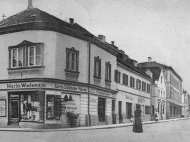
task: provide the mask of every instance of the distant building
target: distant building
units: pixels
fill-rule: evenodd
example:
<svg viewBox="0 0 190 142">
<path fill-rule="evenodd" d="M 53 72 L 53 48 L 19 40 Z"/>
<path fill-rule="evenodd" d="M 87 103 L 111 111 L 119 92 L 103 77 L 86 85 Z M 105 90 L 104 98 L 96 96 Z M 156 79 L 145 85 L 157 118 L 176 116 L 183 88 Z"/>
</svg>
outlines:
<svg viewBox="0 0 190 142">
<path fill-rule="evenodd" d="M 188 96 L 187 91 L 184 91 L 183 89 L 182 98 L 182 117 L 187 117 L 188 115 L 188 109 L 189 111 L 188 104 Z"/>
<path fill-rule="evenodd" d="M 160 119 L 166 119 L 166 87 L 165 82 L 164 71 L 162 67 L 141 67 L 141 69 L 142 69 L 152 78 L 151 89 L 151 110 L 152 120 L 156 119 L 155 118 L 155 113 L 158 112 L 159 118 Z"/>
<path fill-rule="evenodd" d="M 158 63 L 154 61 L 149 57 L 149 58 L 148 62 L 143 62 L 138 64 L 139 67 L 159 67 L 163 68 L 163 72 L 165 80 L 166 90 L 166 118 L 168 119 L 172 118 L 176 118 L 181 117 L 182 113 L 182 106 L 181 102 L 182 92 L 182 80 L 181 78 L 171 66 L 167 66 L 163 64 Z"/>
</svg>

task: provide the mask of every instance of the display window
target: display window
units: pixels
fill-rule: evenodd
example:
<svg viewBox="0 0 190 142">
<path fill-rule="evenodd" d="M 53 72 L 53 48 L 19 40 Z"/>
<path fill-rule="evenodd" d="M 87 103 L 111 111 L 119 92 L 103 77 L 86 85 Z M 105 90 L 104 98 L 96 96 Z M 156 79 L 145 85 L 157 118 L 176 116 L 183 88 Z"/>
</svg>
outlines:
<svg viewBox="0 0 190 142">
<path fill-rule="evenodd" d="M 44 106 L 44 95 L 40 92 L 25 92 L 20 94 L 20 121 L 28 121 L 43 122 L 43 116 L 44 110 L 43 112 Z"/>
</svg>

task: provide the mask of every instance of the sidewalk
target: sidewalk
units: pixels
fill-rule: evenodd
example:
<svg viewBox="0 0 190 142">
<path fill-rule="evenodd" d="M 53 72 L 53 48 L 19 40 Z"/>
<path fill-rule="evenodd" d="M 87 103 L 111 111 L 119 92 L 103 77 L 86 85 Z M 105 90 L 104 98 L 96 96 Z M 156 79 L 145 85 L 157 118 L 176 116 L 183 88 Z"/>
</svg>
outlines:
<svg viewBox="0 0 190 142">
<path fill-rule="evenodd" d="M 13 131 L 20 132 L 44 132 L 59 131 L 70 131 L 85 130 L 103 129 L 109 129 L 114 128 L 125 127 L 132 126 L 132 123 L 123 123 L 119 124 L 105 125 L 96 126 L 86 127 L 68 128 L 52 129 L 41 129 L 25 128 L 0 128 L 0 131 L 11 131 L 15 132 Z M 187 118 L 170 119 L 166 120 L 160 120 L 156 122 L 157 121 L 151 121 L 143 122 L 143 125 L 150 124 L 161 123 L 165 122 L 176 121 L 190 119 L 190 117 L 185 117 Z"/>
</svg>

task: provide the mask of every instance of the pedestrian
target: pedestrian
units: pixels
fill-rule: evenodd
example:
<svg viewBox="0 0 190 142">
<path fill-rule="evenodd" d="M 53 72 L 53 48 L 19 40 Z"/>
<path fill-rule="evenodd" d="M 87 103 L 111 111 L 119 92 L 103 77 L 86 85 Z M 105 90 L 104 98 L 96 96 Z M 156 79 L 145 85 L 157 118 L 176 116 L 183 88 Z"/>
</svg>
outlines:
<svg viewBox="0 0 190 142">
<path fill-rule="evenodd" d="M 140 110 L 140 106 L 137 106 L 137 107 L 134 113 L 134 119 L 133 128 L 133 132 L 138 133 L 142 133 L 143 131 L 142 125 L 141 114 L 142 111 Z"/>
</svg>

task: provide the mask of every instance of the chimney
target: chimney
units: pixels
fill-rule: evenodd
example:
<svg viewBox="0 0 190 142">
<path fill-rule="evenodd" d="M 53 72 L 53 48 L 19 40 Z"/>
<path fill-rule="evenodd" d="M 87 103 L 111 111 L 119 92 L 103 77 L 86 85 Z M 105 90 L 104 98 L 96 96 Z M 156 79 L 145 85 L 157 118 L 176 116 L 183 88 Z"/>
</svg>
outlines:
<svg viewBox="0 0 190 142">
<path fill-rule="evenodd" d="M 99 40 L 100 40 L 105 43 L 105 36 L 103 35 L 98 35 Z"/>
<path fill-rule="evenodd" d="M 28 6 L 27 10 L 29 10 L 33 8 L 32 4 L 32 0 L 28 0 Z"/>
<path fill-rule="evenodd" d="M 152 58 L 150 57 L 148 57 L 148 62 L 152 62 Z"/>
<path fill-rule="evenodd" d="M 111 41 L 111 44 L 114 45 L 114 41 Z"/>
<path fill-rule="evenodd" d="M 70 24 L 73 25 L 74 23 L 74 19 L 73 18 L 69 18 Z"/>
</svg>

